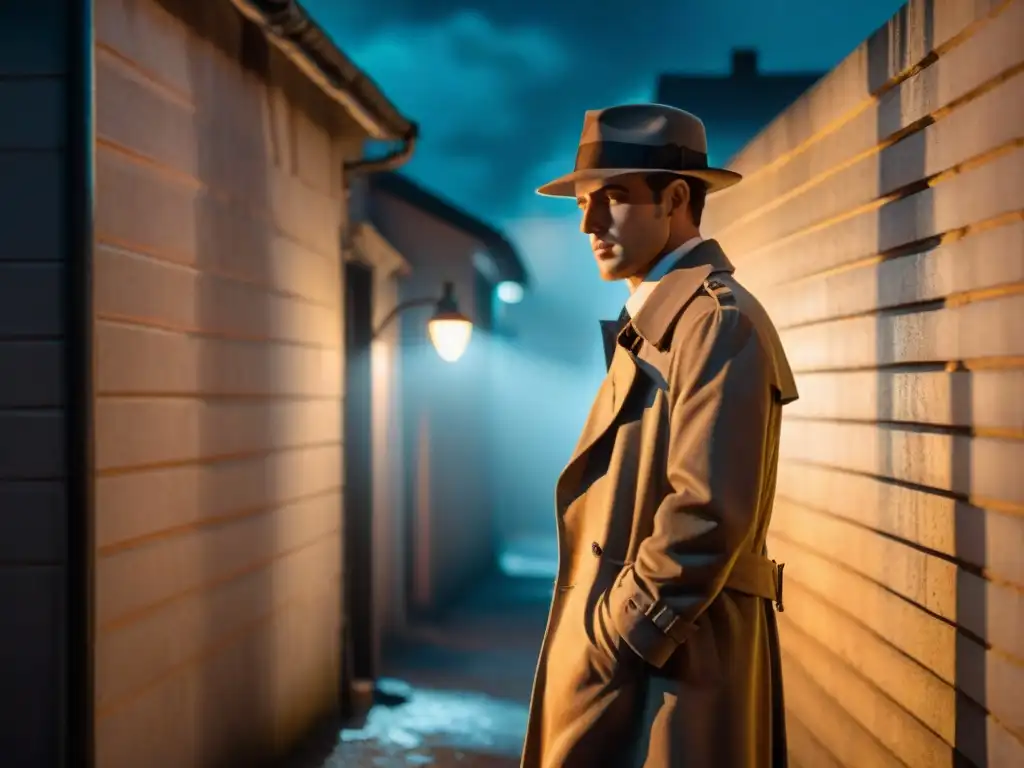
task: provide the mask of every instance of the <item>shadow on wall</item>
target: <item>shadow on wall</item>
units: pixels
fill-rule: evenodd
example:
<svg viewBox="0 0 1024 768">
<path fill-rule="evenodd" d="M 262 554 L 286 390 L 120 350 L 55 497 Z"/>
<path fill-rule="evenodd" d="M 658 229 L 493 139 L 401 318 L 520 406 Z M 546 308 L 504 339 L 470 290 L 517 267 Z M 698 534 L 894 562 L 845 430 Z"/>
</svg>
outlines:
<svg viewBox="0 0 1024 768">
<path fill-rule="evenodd" d="M 521 302 L 503 311 L 513 334 L 488 337 L 486 343 L 493 345 L 491 371 L 495 406 L 492 423 L 495 439 L 493 476 L 497 533 L 502 542 L 554 538 L 554 482 L 570 456 L 605 370 L 598 320 L 617 317 L 626 295 L 622 285 L 603 282 L 599 277 L 585 237 L 580 232 L 576 211 L 570 207 L 564 215 L 504 222 L 505 229 L 524 258 L 534 285 Z M 566 204 L 551 200 L 552 207 Z"/>
<path fill-rule="evenodd" d="M 972 472 L 971 437 L 958 433 L 957 425 L 973 425 L 972 373 L 956 362 L 954 369 L 943 363 L 912 364 L 908 371 L 918 374 L 943 373 L 950 376 L 950 426 L 893 424 L 907 415 L 895 412 L 899 393 L 893 377 L 900 371 L 890 366 L 907 358 L 901 347 L 914 342 L 906 337 L 908 330 L 898 322 L 899 314 L 944 310 L 946 304 L 941 299 L 928 305 L 916 304 L 904 310 L 879 311 L 876 316 L 876 344 L 878 408 L 877 453 L 879 459 L 878 472 L 884 483 L 905 473 L 904 462 L 929 459 L 902 455 L 907 449 L 899 431 L 947 434 L 953 429 L 948 467 L 945 474 L 954 497 L 956 525 L 953 556 L 958 564 L 955 603 L 955 658 L 950 666 L 954 671 L 955 719 L 954 749 L 949 764 L 958 765 L 966 758 L 970 765 L 989 765 L 986 715 L 986 664 L 984 647 L 964 633 L 963 625 L 985 626 L 987 622 L 987 598 L 982 580 L 965 580 L 959 564 L 972 562 L 974 553 L 986 551 L 985 515 L 981 510 L 968 509 Z M 934 189 L 914 186 L 905 190 L 914 196 L 913 221 L 907 222 L 908 209 L 891 203 L 879 208 L 877 253 L 910 262 L 914 255 L 939 246 L 939 234 L 893 249 L 892 243 L 906 240 L 899 233 L 936 233 Z M 879 164 L 878 193 L 883 195 L 900 186 L 900 179 L 924 179 L 928 176 L 927 130 L 917 130 L 899 142 L 898 155 L 883 150 Z M 906 47 L 912 36 L 895 37 L 876 35 L 869 38 L 868 91 L 878 93 L 898 68 L 895 64 L 912 60 Z M 880 144 L 889 138 L 900 119 L 900 99 L 890 99 L 878 110 L 876 140 Z M 880 268 L 876 270 L 875 294 L 884 308 L 900 302 L 889 298 L 899 294 L 903 287 L 892 282 L 892 273 Z M 926 259 L 915 259 L 905 282 L 916 287 L 931 282 Z M 923 19 L 923 51 L 934 51 L 934 14 L 929 3 Z M 899 13 L 902 29 L 910 29 L 907 5 Z M 963 695 L 965 691 L 981 693 L 976 704 Z M 923 493 L 944 493 L 931 488 L 917 488 Z M 887 524 L 888 530 L 898 530 L 897 519 Z"/>
</svg>

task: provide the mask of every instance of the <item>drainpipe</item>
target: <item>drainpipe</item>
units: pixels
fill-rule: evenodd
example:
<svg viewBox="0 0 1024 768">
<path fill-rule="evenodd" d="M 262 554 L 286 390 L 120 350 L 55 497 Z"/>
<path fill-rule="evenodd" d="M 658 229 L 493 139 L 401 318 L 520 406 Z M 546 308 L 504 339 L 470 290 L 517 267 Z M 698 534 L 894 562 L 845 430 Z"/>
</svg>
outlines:
<svg viewBox="0 0 1024 768">
<path fill-rule="evenodd" d="M 66 77 L 64 211 L 65 240 L 63 345 L 65 428 L 66 513 L 65 620 L 59 642 L 64 644 L 63 695 L 58 734 L 52 735 L 62 753 L 58 765 L 89 767 L 95 766 L 94 689 L 95 630 L 94 625 L 95 496 L 94 489 L 94 416 L 93 261 L 94 153 L 93 84 L 94 26 L 91 0 L 69 0 L 64 4 L 68 15 L 65 56 L 68 62 Z"/>
<path fill-rule="evenodd" d="M 417 124 L 412 124 L 410 132 L 401 139 L 401 145 L 396 149 L 380 158 L 364 158 L 346 162 L 343 166 L 345 173 L 353 176 L 364 175 L 381 171 L 393 170 L 405 164 L 410 158 L 415 148 L 417 137 Z"/>
</svg>

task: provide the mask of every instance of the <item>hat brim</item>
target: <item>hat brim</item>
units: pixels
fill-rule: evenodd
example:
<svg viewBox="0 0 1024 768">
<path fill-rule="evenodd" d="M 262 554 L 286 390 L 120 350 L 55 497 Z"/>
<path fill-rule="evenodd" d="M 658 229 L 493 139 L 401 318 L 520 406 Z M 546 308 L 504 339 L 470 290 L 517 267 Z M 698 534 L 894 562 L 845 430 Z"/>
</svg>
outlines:
<svg viewBox="0 0 1024 768">
<path fill-rule="evenodd" d="M 741 174 L 730 170 L 713 168 L 688 170 L 665 170 L 646 168 L 618 168 L 614 169 L 587 169 L 574 171 L 556 179 L 536 189 L 537 194 L 550 197 L 576 197 L 576 183 L 583 180 L 606 179 L 636 173 L 671 173 L 684 178 L 690 177 L 700 179 L 708 185 L 708 194 L 720 191 L 736 184 L 742 179 Z"/>
</svg>

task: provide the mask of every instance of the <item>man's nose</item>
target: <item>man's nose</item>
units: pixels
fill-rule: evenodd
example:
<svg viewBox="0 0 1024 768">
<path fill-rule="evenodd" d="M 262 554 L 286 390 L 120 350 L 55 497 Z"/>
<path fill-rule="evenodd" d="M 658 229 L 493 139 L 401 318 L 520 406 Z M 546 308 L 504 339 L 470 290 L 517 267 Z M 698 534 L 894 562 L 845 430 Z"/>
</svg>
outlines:
<svg viewBox="0 0 1024 768">
<path fill-rule="evenodd" d="M 607 227 L 600 214 L 599 207 L 588 202 L 582 209 L 581 223 L 580 227 L 582 234 L 599 234 Z"/>
</svg>

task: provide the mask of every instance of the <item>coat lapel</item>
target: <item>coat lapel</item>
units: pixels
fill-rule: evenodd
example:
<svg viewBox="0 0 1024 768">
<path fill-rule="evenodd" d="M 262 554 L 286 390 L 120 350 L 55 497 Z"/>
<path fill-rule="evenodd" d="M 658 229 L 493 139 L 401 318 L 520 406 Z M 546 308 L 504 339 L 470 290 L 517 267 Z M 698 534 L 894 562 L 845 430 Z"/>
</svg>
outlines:
<svg viewBox="0 0 1024 768">
<path fill-rule="evenodd" d="M 621 411 L 626 395 L 633 385 L 637 369 L 628 351 L 620 345 L 616 345 L 609 370 L 590 415 L 585 425 L 576 449 L 570 462 L 588 451 L 612 425 Z"/>
<path fill-rule="evenodd" d="M 616 344 L 609 371 L 601 385 L 572 456 L 559 477 L 556 487 L 556 497 L 561 507 L 567 491 L 572 485 L 571 479 L 583 465 L 583 460 L 592 447 L 613 425 L 621 412 L 624 402 L 636 379 L 637 367 L 630 354 L 622 345 Z"/>
<path fill-rule="evenodd" d="M 610 370 L 611 365 L 617 345 L 617 338 L 618 334 L 621 330 L 621 323 L 617 321 L 600 320 L 600 326 L 605 358 L 606 371 Z"/>
<path fill-rule="evenodd" d="M 618 318 L 613 321 L 603 320 L 599 321 L 605 356 L 606 371 L 610 370 L 616 347 L 618 346 L 618 337 L 631 320 L 627 310 L 624 307 Z"/>
<path fill-rule="evenodd" d="M 556 486 L 556 502 L 562 512 L 574 494 L 575 478 L 580 477 L 586 455 L 615 423 L 637 378 L 638 366 L 633 356 L 640 339 L 657 348 L 661 348 L 675 320 L 701 285 L 715 271 L 731 272 L 733 268 L 715 240 L 705 240 L 661 279 L 633 320 L 623 315 L 616 321 L 602 321 L 601 326 L 605 344 L 606 363 L 610 358 L 608 373 L 601 385 L 574 452 L 558 479 Z"/>
</svg>

